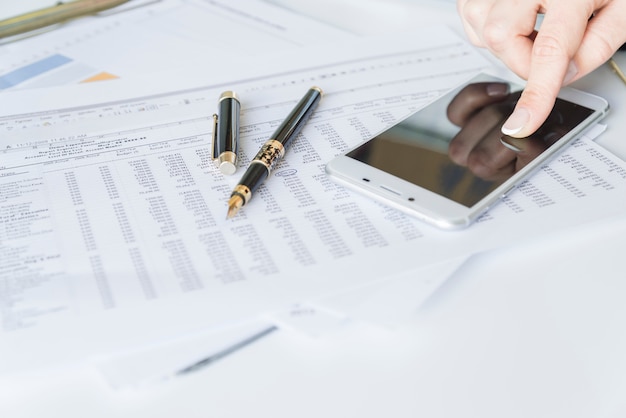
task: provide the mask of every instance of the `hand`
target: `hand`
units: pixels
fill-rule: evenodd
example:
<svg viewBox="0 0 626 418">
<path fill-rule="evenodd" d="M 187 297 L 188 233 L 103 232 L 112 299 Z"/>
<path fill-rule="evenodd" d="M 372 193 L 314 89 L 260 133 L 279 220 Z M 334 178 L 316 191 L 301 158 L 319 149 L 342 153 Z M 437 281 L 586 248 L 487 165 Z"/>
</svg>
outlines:
<svg viewBox="0 0 626 418">
<path fill-rule="evenodd" d="M 449 121 L 462 128 L 449 144 L 448 153 L 453 162 L 466 167 L 477 176 L 487 181 L 503 181 L 526 165 L 563 135 L 566 129 L 557 111 L 553 112 L 550 118 L 553 123 L 545 125 L 529 137 L 522 139 L 502 137 L 501 126 L 514 107 L 520 96 L 520 92 L 510 93 L 508 83 L 473 83 L 463 88 L 452 100 L 448 106 L 447 111 Z"/>
<path fill-rule="evenodd" d="M 502 132 L 510 136 L 525 137 L 536 131 L 549 115 L 561 87 L 587 74 L 608 60 L 626 40 L 626 0 L 457 0 L 457 7 L 470 41 L 478 46 L 487 48 L 513 71 L 528 82 L 512 114 L 503 125 Z M 539 32 L 534 31 L 538 14 L 545 14 Z"/>
</svg>

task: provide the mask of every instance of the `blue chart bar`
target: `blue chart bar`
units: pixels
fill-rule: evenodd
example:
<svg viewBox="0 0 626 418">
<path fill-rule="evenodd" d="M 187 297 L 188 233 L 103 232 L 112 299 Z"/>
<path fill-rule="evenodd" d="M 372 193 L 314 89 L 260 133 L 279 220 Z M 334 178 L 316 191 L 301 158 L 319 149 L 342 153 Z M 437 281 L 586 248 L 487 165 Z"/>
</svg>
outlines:
<svg viewBox="0 0 626 418">
<path fill-rule="evenodd" d="M 67 63 L 73 61 L 69 58 L 60 54 L 56 54 L 33 63 L 12 71 L 4 75 L 0 76 L 0 90 L 6 89 L 17 85 L 25 81 L 51 70 L 59 67 Z"/>
</svg>

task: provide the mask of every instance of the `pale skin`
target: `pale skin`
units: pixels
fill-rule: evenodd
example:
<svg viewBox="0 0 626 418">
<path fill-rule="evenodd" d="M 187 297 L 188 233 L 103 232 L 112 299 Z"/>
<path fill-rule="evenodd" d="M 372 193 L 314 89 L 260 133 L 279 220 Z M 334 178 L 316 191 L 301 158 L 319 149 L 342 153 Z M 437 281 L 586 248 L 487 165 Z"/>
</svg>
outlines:
<svg viewBox="0 0 626 418">
<path fill-rule="evenodd" d="M 457 0 L 458 11 L 469 39 L 476 46 L 487 48 L 517 75 L 527 80 L 527 84 L 513 112 L 502 127 L 502 132 L 513 137 L 523 138 L 535 132 L 548 117 L 560 88 L 586 75 L 607 61 L 626 40 L 626 0 Z M 539 32 L 534 31 L 538 14 L 545 14 Z"/>
</svg>

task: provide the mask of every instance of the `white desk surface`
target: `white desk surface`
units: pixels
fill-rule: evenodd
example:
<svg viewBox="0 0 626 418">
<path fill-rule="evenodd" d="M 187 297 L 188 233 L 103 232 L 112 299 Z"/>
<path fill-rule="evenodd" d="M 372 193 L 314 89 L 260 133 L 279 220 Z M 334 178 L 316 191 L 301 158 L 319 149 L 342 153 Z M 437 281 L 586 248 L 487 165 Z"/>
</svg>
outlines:
<svg viewBox="0 0 626 418">
<path fill-rule="evenodd" d="M 278 332 L 196 374 L 141 391 L 115 392 L 94 371 L 78 369 L 61 375 L 23 377 L 1 386 L 0 409 L 1 417 L 186 417 L 397 417 L 488 417 L 626 417 L 626 246 L 626 207 L 623 216 L 522 243 L 511 243 L 510 247 L 474 257 L 425 304 L 410 322 L 392 330 L 357 326 L 317 340 L 286 332 Z M 350 25 L 363 27 L 363 32 L 382 31 L 394 26 L 409 25 L 414 14 L 429 1 L 340 0 L 301 0 L 287 2 L 293 7 L 332 20 L 342 9 L 353 11 Z M 613 109 L 606 122 L 610 128 L 598 141 L 626 159 L 625 127 L 626 87 L 605 67 L 575 85 L 608 98 Z M 626 56 L 618 56 L 618 62 L 626 68 Z"/>
</svg>

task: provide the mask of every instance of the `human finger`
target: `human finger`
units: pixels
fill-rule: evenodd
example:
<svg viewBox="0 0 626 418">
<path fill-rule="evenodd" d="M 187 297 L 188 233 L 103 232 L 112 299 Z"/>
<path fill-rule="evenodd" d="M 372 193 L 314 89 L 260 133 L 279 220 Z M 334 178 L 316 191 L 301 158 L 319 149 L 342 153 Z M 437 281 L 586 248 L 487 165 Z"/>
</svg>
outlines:
<svg viewBox="0 0 626 418">
<path fill-rule="evenodd" d="M 538 13 L 542 8 L 539 0 L 521 1 L 500 0 L 494 3 L 484 21 L 481 35 L 483 43 L 488 50 L 498 58 L 509 68 L 523 79 L 528 77 L 532 55 L 532 50 L 537 33 L 535 29 Z"/>
<path fill-rule="evenodd" d="M 477 46 L 481 47 L 485 46 L 480 35 L 484 26 L 484 22 L 495 0 L 457 0 L 457 12 L 461 19 L 465 31 L 471 43 Z"/>
<path fill-rule="evenodd" d="M 571 123 L 568 123 L 568 118 L 559 111 L 555 109 L 550 115 L 545 123 L 535 132 L 529 136 L 524 138 L 519 138 L 503 135 L 500 140 L 503 145 L 515 152 L 517 156 L 516 167 L 516 171 L 522 168 L 550 147 L 566 134 L 572 128 Z"/>
<path fill-rule="evenodd" d="M 589 16 L 584 15 L 575 7 L 571 7 L 570 2 L 555 2 L 553 7 L 547 10 L 541 27 L 533 45 L 527 83 L 513 112 L 502 127 L 502 132 L 507 135 L 515 137 L 525 137 L 536 131 L 547 118 L 554 105 L 557 94 L 564 83 L 575 76 L 578 70 L 572 59 L 582 40 Z"/>
<path fill-rule="evenodd" d="M 586 31 L 581 42 L 580 46 L 573 59 L 578 69 L 578 74 L 572 78 L 572 81 L 589 73 L 607 61 L 626 41 L 626 31 L 623 30 L 626 25 L 626 1 L 614 2 L 609 3 L 605 6 L 594 13 L 594 17 L 589 20 Z"/>
</svg>

